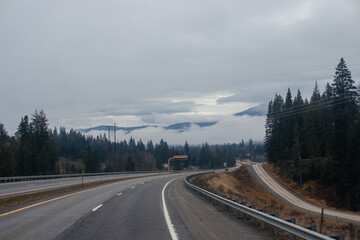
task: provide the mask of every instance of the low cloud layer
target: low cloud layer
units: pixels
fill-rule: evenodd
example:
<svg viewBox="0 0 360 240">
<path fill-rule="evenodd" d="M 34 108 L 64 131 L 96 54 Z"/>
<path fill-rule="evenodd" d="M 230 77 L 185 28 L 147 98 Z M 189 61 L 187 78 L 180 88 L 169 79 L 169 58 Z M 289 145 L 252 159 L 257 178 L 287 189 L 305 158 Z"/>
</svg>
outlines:
<svg viewBox="0 0 360 240">
<path fill-rule="evenodd" d="M 172 145 L 183 145 L 186 140 L 189 144 L 196 145 L 207 143 L 211 144 L 226 143 L 240 143 L 242 139 L 244 140 L 253 139 L 262 141 L 265 129 L 265 117 L 263 116 L 254 117 L 246 116 L 239 117 L 229 117 L 220 121 L 213 125 L 206 127 L 201 127 L 193 123 L 189 128 L 184 131 L 174 130 L 167 130 L 161 127 L 149 127 L 132 131 L 128 133 L 125 131 L 117 131 L 117 140 L 128 140 L 132 137 L 138 140 L 140 139 L 144 142 L 151 140 L 158 143 L 162 138 Z M 107 131 L 92 131 L 87 134 L 92 135 L 107 134 Z"/>
</svg>

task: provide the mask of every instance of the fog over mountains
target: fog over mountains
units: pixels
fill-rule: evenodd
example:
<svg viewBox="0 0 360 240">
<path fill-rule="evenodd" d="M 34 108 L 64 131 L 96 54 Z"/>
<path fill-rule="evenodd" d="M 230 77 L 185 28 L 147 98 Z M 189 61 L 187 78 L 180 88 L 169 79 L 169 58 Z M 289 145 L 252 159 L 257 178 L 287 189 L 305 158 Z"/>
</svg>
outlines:
<svg viewBox="0 0 360 240">
<path fill-rule="evenodd" d="M 188 122 L 175 123 L 164 127 L 160 126 L 152 125 L 148 125 L 129 127 L 121 127 L 115 126 L 116 131 L 123 131 L 127 134 L 131 133 L 132 131 L 147 128 L 152 128 L 150 127 L 157 128 L 162 128 L 166 130 L 177 130 L 181 132 L 188 130 L 191 126 L 191 125 L 195 125 L 201 127 L 206 127 L 211 126 L 217 123 L 216 121 L 214 122 L 198 122 L 194 123 Z M 88 133 L 92 131 L 108 131 L 109 128 L 112 132 L 114 128 L 114 126 L 106 125 L 101 125 L 99 126 L 82 129 L 76 129 L 80 132 L 84 133 Z"/>
<path fill-rule="evenodd" d="M 215 144 L 221 142 L 240 142 L 242 139 L 247 140 L 251 138 L 257 141 L 263 141 L 265 116 L 266 112 L 264 103 L 234 114 L 222 118 L 215 121 L 177 122 L 162 125 L 148 124 L 127 127 L 121 126 L 115 126 L 117 137 L 117 139 L 128 139 L 131 137 L 145 141 L 151 140 L 156 142 L 163 138 L 170 144 L 183 144 L 186 140 L 191 144 L 201 144 L 206 142 Z M 114 125 L 100 125 L 88 128 L 81 128 L 76 130 L 87 135 L 92 135 L 94 136 L 105 133 L 107 136 L 109 129 L 112 136 L 114 129 Z"/>
</svg>

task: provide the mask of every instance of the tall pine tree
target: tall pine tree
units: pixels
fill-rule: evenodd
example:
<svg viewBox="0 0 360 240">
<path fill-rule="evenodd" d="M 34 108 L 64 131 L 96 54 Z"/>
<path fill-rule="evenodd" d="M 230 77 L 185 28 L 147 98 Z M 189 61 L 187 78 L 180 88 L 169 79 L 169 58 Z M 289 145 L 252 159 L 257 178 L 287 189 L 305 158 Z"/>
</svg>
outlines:
<svg viewBox="0 0 360 240">
<path fill-rule="evenodd" d="M 13 156 L 10 147 L 10 138 L 3 124 L 1 122 L 0 125 L 0 173 L 0 177 L 7 177 L 12 175 L 13 171 Z"/>
</svg>

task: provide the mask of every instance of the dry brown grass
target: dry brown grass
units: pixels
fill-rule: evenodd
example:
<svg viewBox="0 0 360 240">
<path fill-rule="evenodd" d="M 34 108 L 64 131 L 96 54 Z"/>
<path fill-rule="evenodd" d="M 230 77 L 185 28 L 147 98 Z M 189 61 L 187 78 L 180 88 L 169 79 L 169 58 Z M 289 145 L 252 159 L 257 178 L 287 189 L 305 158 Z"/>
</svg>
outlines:
<svg viewBox="0 0 360 240">
<path fill-rule="evenodd" d="M 289 189 L 308 201 L 320 206 L 327 208 L 336 209 L 340 209 L 345 210 L 347 209 L 342 209 L 344 205 L 334 197 L 335 187 L 328 187 L 320 182 L 314 181 L 308 181 L 302 184 L 301 184 L 286 177 L 279 167 L 269 163 L 265 163 L 263 166 L 270 175 L 281 183 Z"/>
<path fill-rule="evenodd" d="M 272 175 L 272 177 L 276 179 L 289 189 L 302 197 L 308 201 L 313 203 L 327 208 L 332 207 L 333 204 L 330 203 L 327 196 L 325 193 L 329 191 L 324 190 L 324 186 L 314 181 L 309 181 L 303 184 L 302 185 L 288 178 L 284 177 L 281 172 L 280 168 L 272 164 L 267 163 L 262 166 L 266 169 L 266 171 Z"/>
<path fill-rule="evenodd" d="M 192 179 L 194 182 L 211 190 L 227 196 L 240 202 L 246 202 L 248 206 L 254 204 L 257 209 L 266 208 L 267 213 L 271 213 L 278 212 L 281 219 L 289 219 L 295 216 L 297 225 L 305 226 L 309 226 L 312 224 L 316 224 L 319 232 L 320 218 L 306 214 L 288 206 L 284 203 L 278 201 L 260 185 L 256 182 L 248 172 L 245 167 L 241 167 L 239 170 L 227 173 L 215 173 L 196 177 Z M 360 227 L 349 224 L 335 222 L 325 219 L 322 233 L 329 236 L 334 235 L 338 233 L 342 233 L 346 234 L 346 239 L 360 239 Z"/>
</svg>

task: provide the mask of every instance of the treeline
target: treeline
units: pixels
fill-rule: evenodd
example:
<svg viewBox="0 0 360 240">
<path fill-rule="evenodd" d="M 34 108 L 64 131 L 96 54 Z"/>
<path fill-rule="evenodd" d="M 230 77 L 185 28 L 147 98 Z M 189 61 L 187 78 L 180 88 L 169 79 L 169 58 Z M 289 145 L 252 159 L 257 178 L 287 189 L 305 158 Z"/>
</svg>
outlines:
<svg viewBox="0 0 360 240">
<path fill-rule="evenodd" d="M 251 140 L 245 144 L 243 140 L 238 144 L 208 145 L 207 143 L 197 146 L 189 145 L 186 141 L 183 146 L 170 146 L 163 140 L 154 144 L 151 140 L 144 144 L 141 139 L 137 141 L 132 138 L 115 143 L 109 140 L 105 133 L 97 137 L 86 136 L 79 132 L 72 129 L 68 131 L 63 127 L 51 129 L 45 114 L 43 110 L 37 111 L 29 117 L 23 117 L 14 136 L 9 136 L 4 125 L 0 123 L 0 177 L 13 176 L 91 172 L 117 171 L 162 170 L 169 158 L 175 155 L 189 155 L 189 165 L 198 166 L 202 168 L 219 168 L 224 166 L 224 161 L 229 168 L 235 164 L 235 157 L 249 158 L 253 160 L 262 159 L 264 152 L 263 144 L 255 143 Z"/>
<path fill-rule="evenodd" d="M 285 98 L 280 95 L 276 94 L 274 99 L 269 102 L 266 123 L 265 148 L 268 160 L 282 167 L 288 176 L 302 183 L 309 180 L 322 181 L 325 185 L 336 189 L 336 197 L 349 209 L 356 210 L 360 208 L 360 156 L 358 152 L 360 148 L 360 137 L 359 92 L 342 57 L 336 69 L 333 82 L 327 84 L 324 93 L 320 93 L 316 82 L 310 101 L 303 98 L 299 89 L 294 99 L 289 88 Z"/>
<path fill-rule="evenodd" d="M 56 173 L 56 166 L 57 158 L 56 146 L 53 140 L 50 138 L 48 128 L 48 121 L 42 109 L 40 112 L 36 111 L 35 112 L 30 119 L 26 116 L 22 118 L 14 137 L 9 137 L 5 129 L 4 125 L 0 123 L 0 176 L 28 175 L 52 174 Z"/>
</svg>

